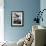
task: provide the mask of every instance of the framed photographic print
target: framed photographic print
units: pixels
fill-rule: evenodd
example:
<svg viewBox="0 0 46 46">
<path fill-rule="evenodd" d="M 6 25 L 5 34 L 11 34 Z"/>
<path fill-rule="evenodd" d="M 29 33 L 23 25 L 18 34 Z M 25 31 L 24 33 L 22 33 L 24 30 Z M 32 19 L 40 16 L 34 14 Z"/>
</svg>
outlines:
<svg viewBox="0 0 46 46">
<path fill-rule="evenodd" d="M 18 26 L 16 27 L 20 26 L 23 26 L 24 24 L 24 11 L 12 11 L 11 14 L 11 26 Z"/>
</svg>

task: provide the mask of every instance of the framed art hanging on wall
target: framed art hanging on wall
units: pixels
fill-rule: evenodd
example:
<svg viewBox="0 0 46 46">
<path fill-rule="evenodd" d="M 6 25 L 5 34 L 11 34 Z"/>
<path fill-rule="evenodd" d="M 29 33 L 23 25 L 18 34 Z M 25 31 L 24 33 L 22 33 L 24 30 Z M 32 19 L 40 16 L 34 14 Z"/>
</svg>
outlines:
<svg viewBox="0 0 46 46">
<path fill-rule="evenodd" d="M 12 27 L 17 26 L 18 27 L 19 26 L 23 26 L 24 24 L 24 11 L 12 11 L 11 14 L 11 26 L 14 26 Z"/>
</svg>

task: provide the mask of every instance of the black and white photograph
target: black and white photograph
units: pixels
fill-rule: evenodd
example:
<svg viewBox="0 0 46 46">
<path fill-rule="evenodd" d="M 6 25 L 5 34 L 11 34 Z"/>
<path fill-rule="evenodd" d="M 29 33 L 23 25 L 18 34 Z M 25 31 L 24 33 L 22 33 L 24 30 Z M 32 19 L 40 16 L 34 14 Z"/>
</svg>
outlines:
<svg viewBox="0 0 46 46">
<path fill-rule="evenodd" d="M 23 26 L 23 25 L 24 21 L 23 23 L 24 19 L 24 12 L 22 11 L 12 11 L 11 14 L 11 25 L 14 26 Z"/>
</svg>

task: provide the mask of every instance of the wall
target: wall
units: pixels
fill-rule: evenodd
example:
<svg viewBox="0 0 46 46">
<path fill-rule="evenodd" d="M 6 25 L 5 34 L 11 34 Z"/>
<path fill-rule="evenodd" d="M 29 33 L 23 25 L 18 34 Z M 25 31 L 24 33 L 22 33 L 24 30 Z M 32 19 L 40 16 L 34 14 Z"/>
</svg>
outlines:
<svg viewBox="0 0 46 46">
<path fill-rule="evenodd" d="M 42 18 L 43 16 L 43 23 L 41 20 L 40 25 L 41 25 L 46 27 L 46 19 L 45 21 L 46 17 L 46 10 L 43 12 Z M 45 4 L 46 6 L 46 0 L 41 0 L 40 2 L 40 6 L 41 12 L 44 8 L 45 10 L 46 8 Z"/>
<path fill-rule="evenodd" d="M 4 41 L 4 2 L 3 1 L 5 0 L 0 0 L 0 42 Z"/>
<path fill-rule="evenodd" d="M 25 36 L 30 30 L 31 32 L 32 26 L 32 22 L 34 18 L 35 16 L 36 18 L 36 14 L 34 14 L 40 10 L 40 0 L 4 0 L 4 32 L 5 40 L 10 41 L 17 41 L 21 38 Z M 24 26 L 22 27 L 11 27 L 11 11 L 24 11 Z"/>
</svg>

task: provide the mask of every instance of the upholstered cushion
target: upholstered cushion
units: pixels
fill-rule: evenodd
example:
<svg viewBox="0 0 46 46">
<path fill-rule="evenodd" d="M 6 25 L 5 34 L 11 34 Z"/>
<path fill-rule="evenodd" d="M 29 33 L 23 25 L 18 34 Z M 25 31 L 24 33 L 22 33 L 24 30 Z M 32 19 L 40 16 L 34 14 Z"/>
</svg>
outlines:
<svg viewBox="0 0 46 46">
<path fill-rule="evenodd" d="M 21 39 L 17 42 L 17 46 L 23 46 L 25 37 Z"/>
<path fill-rule="evenodd" d="M 16 42 L 12 41 L 8 41 L 10 42 L 6 42 L 3 46 L 17 46 Z"/>
</svg>

